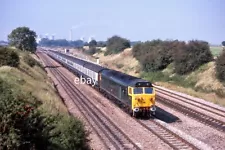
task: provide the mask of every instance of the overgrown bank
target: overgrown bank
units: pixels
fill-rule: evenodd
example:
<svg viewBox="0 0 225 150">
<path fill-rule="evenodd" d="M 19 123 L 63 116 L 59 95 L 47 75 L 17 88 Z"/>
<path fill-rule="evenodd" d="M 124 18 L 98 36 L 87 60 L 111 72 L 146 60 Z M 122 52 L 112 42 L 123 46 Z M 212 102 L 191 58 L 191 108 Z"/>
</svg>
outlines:
<svg viewBox="0 0 225 150">
<path fill-rule="evenodd" d="M 117 54 L 115 54 L 104 56 L 105 50 L 103 49 L 92 55 L 100 58 L 100 63 L 106 67 L 124 72 L 135 76 L 139 76 L 157 84 L 174 90 L 182 92 L 211 101 L 218 104 L 225 106 L 225 90 L 224 81 L 220 81 L 218 78 L 218 74 L 221 77 L 225 77 L 225 65 L 224 63 L 225 57 L 224 53 L 219 55 L 220 59 L 212 60 L 212 57 L 209 46 L 207 42 L 201 41 L 192 41 L 190 44 L 188 43 L 177 41 L 168 41 L 155 40 L 147 42 L 140 43 L 135 46 L 131 49 L 127 49 Z M 181 51 L 189 51 L 183 53 Z"/>
<path fill-rule="evenodd" d="M 41 67 L 41 65 L 32 58 L 28 53 L 13 49 L 0 47 L 0 149 L 42 149 L 88 149 L 88 133 L 85 131 L 83 123 L 76 118 L 69 116 L 66 108 L 58 96 L 52 84 L 49 80 L 45 72 Z M 15 61 L 15 63 L 9 63 Z"/>
</svg>

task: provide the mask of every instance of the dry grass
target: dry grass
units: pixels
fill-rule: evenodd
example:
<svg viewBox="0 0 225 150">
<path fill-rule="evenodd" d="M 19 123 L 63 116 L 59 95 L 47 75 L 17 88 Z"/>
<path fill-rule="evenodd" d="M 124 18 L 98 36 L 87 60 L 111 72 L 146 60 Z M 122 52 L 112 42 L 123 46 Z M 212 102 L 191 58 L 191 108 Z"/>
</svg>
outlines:
<svg viewBox="0 0 225 150">
<path fill-rule="evenodd" d="M 218 96 L 216 93 L 218 92 L 225 91 L 225 88 L 221 82 L 216 78 L 215 71 L 215 62 L 211 62 L 202 66 L 197 70 L 187 75 L 185 81 L 196 81 L 196 83 L 194 87 L 192 88 L 186 88 L 169 83 L 162 82 L 158 82 L 157 84 L 164 87 L 180 92 L 181 92 L 197 97 L 207 100 L 220 105 L 225 106 L 225 97 Z M 169 67 L 164 70 L 164 73 L 171 74 L 172 76 L 172 71 Z"/>
<path fill-rule="evenodd" d="M 133 57 L 131 48 L 127 48 L 121 53 L 112 55 L 104 56 L 104 52 L 93 55 L 96 57 L 98 57 L 100 58 L 100 62 L 102 65 L 107 67 L 113 69 L 124 72 L 131 75 L 136 76 L 140 75 L 139 74 L 138 71 L 140 67 L 140 65 L 138 61 Z"/>
<path fill-rule="evenodd" d="M 214 91 L 220 89 L 224 89 L 225 91 L 225 88 L 221 82 L 219 82 L 219 81 L 216 77 L 215 62 L 212 62 L 208 63 L 206 67 L 208 68 L 205 71 L 201 72 L 199 72 L 197 76 L 198 80 L 197 85 L 196 83 L 196 87 L 200 87 L 205 90 L 208 91 Z"/>
<path fill-rule="evenodd" d="M 31 94 L 37 98 L 37 99 L 42 101 L 43 104 L 41 108 L 48 111 L 50 113 L 56 113 L 59 111 L 64 113 L 68 113 L 66 108 L 57 94 L 55 89 L 44 70 L 40 67 L 36 66 L 32 68 L 26 64 L 23 60 L 23 58 L 24 54 L 20 54 L 21 60 L 19 68 L 13 68 L 6 66 L 0 67 L 0 78 L 1 78 L 6 81 L 14 87 L 16 88 L 20 88 L 23 92 L 24 94 L 29 93 L 33 93 Z"/>
</svg>

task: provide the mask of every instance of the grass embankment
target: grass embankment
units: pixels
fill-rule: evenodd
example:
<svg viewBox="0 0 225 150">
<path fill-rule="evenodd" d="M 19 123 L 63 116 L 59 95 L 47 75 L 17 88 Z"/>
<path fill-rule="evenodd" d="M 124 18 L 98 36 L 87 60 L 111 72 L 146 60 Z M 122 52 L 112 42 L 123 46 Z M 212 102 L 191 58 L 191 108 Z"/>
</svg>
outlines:
<svg viewBox="0 0 225 150">
<path fill-rule="evenodd" d="M 67 109 L 59 97 L 52 83 L 44 70 L 38 62 L 31 57 L 28 53 L 17 50 L 13 50 L 9 48 L 4 48 L 0 47 L 0 58 L 6 57 L 1 51 L 15 51 L 20 57 L 19 66 L 15 67 L 11 67 L 4 64 L 2 59 L 0 65 L 0 117 L 0 149 L 81 149 L 88 148 L 87 132 L 85 131 L 83 123 L 68 114 Z"/>
<path fill-rule="evenodd" d="M 105 66 L 109 68 L 121 71 L 125 73 L 146 79 L 152 82 L 167 88 L 177 91 L 189 94 L 190 95 L 204 99 L 220 105 L 225 106 L 225 87 L 222 83 L 217 80 L 215 73 L 215 62 L 211 62 L 201 66 L 195 71 L 186 75 L 181 76 L 174 73 L 174 63 L 170 64 L 167 68 L 161 71 L 147 73 L 142 71 L 139 62 L 133 57 L 131 49 L 125 49 L 122 53 L 104 56 L 104 50 L 100 52 L 92 55 L 100 58 L 100 63 Z M 218 48 L 216 52 L 214 49 L 212 49 L 214 56 L 217 56 L 222 50 Z"/>
</svg>

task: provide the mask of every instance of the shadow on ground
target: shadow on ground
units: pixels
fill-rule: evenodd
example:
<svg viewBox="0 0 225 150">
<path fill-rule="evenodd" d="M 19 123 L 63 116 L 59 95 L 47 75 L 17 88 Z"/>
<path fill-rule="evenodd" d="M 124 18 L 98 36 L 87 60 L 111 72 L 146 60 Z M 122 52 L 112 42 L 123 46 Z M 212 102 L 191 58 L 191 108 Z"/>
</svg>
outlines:
<svg viewBox="0 0 225 150">
<path fill-rule="evenodd" d="M 154 117 L 158 119 L 167 123 L 180 122 L 182 121 L 178 118 L 178 117 L 174 115 L 159 107 L 158 106 Z"/>
<path fill-rule="evenodd" d="M 62 66 L 60 66 L 46 66 L 43 68 L 58 68 Z"/>
</svg>

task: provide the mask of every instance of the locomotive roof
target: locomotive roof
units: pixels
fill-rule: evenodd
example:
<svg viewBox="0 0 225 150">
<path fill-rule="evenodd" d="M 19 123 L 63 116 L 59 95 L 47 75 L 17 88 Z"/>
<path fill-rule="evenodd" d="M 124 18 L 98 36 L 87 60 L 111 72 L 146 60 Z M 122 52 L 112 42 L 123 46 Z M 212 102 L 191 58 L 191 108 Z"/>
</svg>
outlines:
<svg viewBox="0 0 225 150">
<path fill-rule="evenodd" d="M 112 70 L 103 70 L 102 73 L 103 76 L 109 79 L 111 79 L 111 80 L 124 86 L 142 87 L 144 86 L 147 87 L 152 87 L 152 84 L 148 81 L 129 75 L 126 74 L 118 71 Z"/>
</svg>

